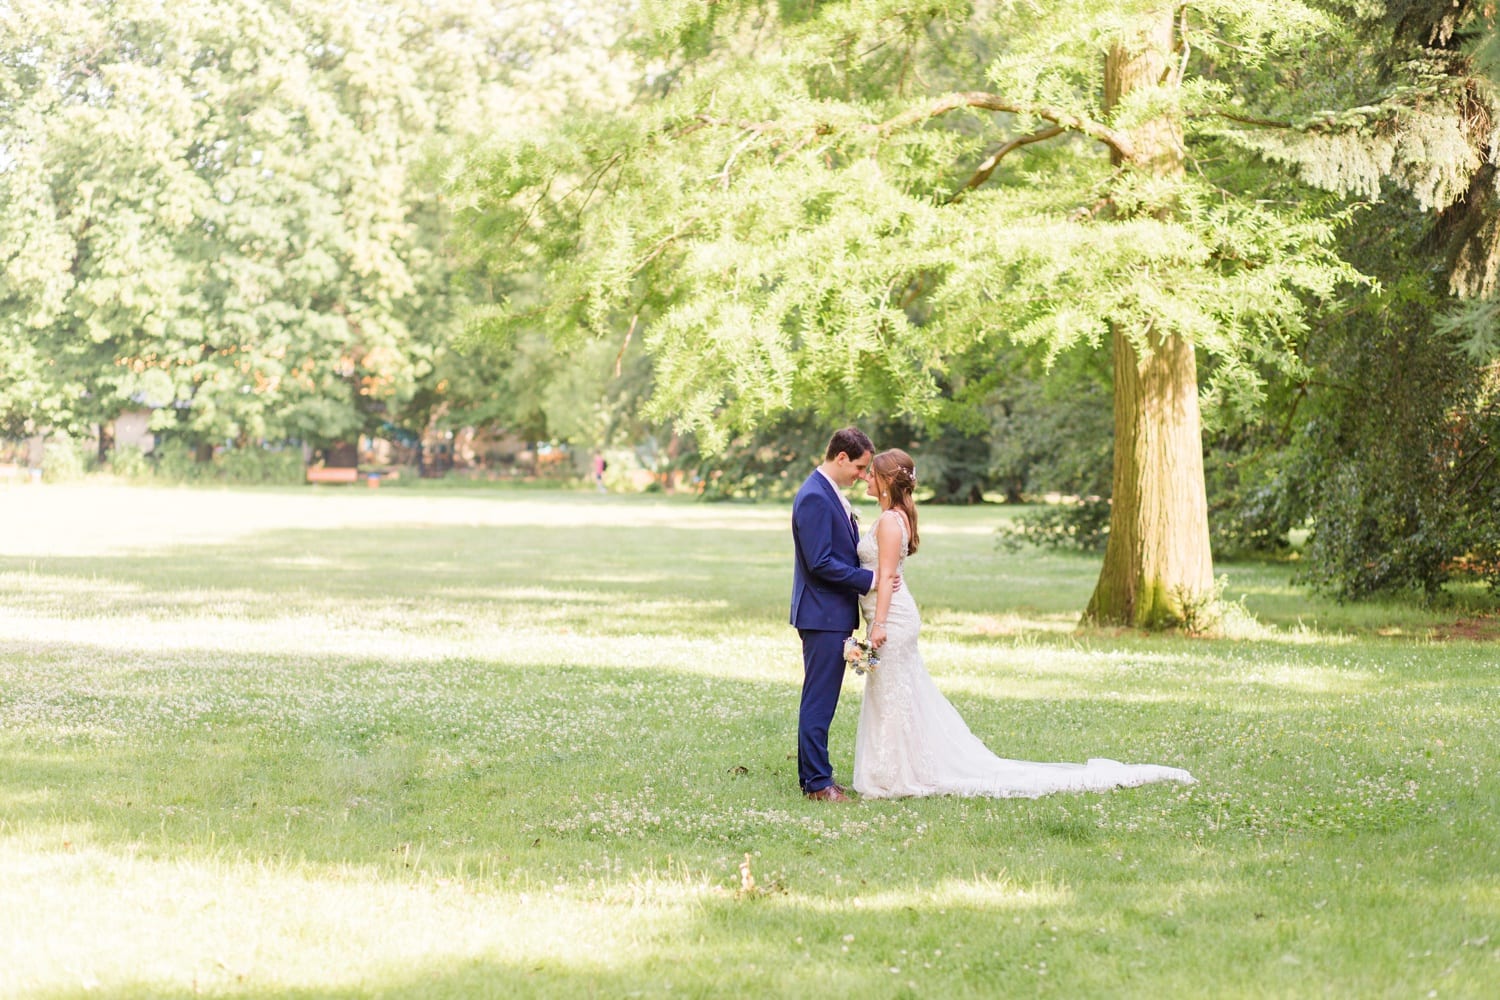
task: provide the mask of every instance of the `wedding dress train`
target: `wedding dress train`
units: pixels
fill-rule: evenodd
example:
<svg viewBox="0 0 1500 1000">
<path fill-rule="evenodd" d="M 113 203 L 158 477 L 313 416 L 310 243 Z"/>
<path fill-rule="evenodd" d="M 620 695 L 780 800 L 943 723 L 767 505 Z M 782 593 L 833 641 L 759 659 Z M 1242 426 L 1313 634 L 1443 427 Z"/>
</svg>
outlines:
<svg viewBox="0 0 1500 1000">
<path fill-rule="evenodd" d="M 934 685 L 922 661 L 918 646 L 921 618 L 909 588 L 904 585 L 894 593 L 886 619 L 887 641 L 879 651 L 879 666 L 868 675 L 857 730 L 852 787 L 866 798 L 942 795 L 1034 797 L 1061 791 L 1098 791 L 1162 781 L 1195 782 L 1186 770 L 1158 765 L 1130 765 L 1103 758 L 1090 759 L 1086 764 L 1029 762 L 998 757 L 970 732 L 960 715 Z M 857 547 L 862 567 L 875 569 L 878 564 L 877 521 Z M 877 597 L 874 592 L 860 599 L 866 623 L 873 619 Z M 904 517 L 888 511 L 881 517 L 896 517 L 901 526 L 903 566 L 909 543 Z"/>
</svg>

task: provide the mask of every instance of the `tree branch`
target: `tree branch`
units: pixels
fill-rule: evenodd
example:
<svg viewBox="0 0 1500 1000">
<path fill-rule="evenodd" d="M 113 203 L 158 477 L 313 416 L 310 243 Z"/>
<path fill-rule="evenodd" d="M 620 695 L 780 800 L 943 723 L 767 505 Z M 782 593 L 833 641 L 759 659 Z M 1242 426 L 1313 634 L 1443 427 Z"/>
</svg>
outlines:
<svg viewBox="0 0 1500 1000">
<path fill-rule="evenodd" d="M 1260 127 L 1288 130 L 1297 130 L 1297 125 L 1291 121 L 1262 119 L 1235 114 L 1221 110 L 1215 109 L 1201 112 L 1189 113 L 1188 117 L 1192 118 L 1215 117 L 1238 123 Z"/>
<path fill-rule="evenodd" d="M 1052 138 L 1063 133 L 1065 129 L 1060 126 L 1053 126 L 1025 136 L 1018 137 L 1007 142 L 981 164 L 962 189 L 954 193 L 948 200 L 950 204 L 960 200 L 967 192 L 976 188 L 985 182 L 992 174 L 1002 159 L 1011 152 L 1020 147 Z"/>
<path fill-rule="evenodd" d="M 580 217 L 602 181 L 604 177 L 611 168 L 622 159 L 624 154 L 618 152 L 596 170 L 586 181 L 590 182 L 590 187 L 581 204 L 576 215 Z M 549 179 L 549 188 L 551 183 Z"/>
<path fill-rule="evenodd" d="M 697 219 L 690 219 L 686 225 L 682 226 L 656 243 L 629 273 L 632 278 L 645 269 L 648 265 L 684 236 L 692 232 L 696 227 Z"/>
<path fill-rule="evenodd" d="M 1185 78 L 1188 63 L 1191 53 L 1191 46 L 1188 40 L 1188 7 L 1185 3 L 1180 10 L 1180 19 L 1177 37 L 1179 41 L 1182 55 L 1175 77 L 1174 82 L 1180 85 Z"/>
<path fill-rule="evenodd" d="M 709 180 L 722 180 L 723 186 L 728 189 L 732 164 L 745 149 L 758 138 L 759 133 L 752 131 L 729 156 L 721 171 Z"/>
<path fill-rule="evenodd" d="M 786 123 L 769 120 L 757 122 L 742 120 L 737 121 L 704 114 L 696 114 L 693 119 L 697 124 L 687 126 L 677 132 L 676 137 L 682 137 L 705 126 L 734 128 L 757 134 L 762 132 L 784 127 Z"/>
<path fill-rule="evenodd" d="M 860 127 L 859 131 L 872 132 L 883 140 L 896 133 L 957 110 L 970 108 L 1032 116 L 1051 122 L 1060 130 L 1079 132 L 1108 146 L 1123 159 L 1130 159 L 1135 151 L 1129 135 L 1104 124 L 1051 105 L 1029 104 L 1007 100 L 999 95 L 983 92 L 955 92 L 935 99 L 923 106 L 912 108 L 881 123 Z M 680 138 L 704 126 L 729 127 L 757 134 L 778 129 L 786 129 L 791 123 L 769 120 L 763 121 L 733 120 L 702 114 L 694 115 L 693 124 L 680 129 L 674 134 Z M 837 132 L 839 128 L 827 122 L 820 122 L 810 126 L 814 134 L 825 135 Z"/>
<path fill-rule="evenodd" d="M 1221 108 L 1202 109 L 1188 112 L 1187 117 L 1196 119 L 1218 118 L 1246 125 L 1307 133 L 1318 132 L 1333 133 L 1344 130 L 1356 130 L 1395 117 L 1419 105 L 1422 100 L 1439 95 L 1439 88 L 1432 86 L 1405 89 L 1395 92 L 1382 101 L 1351 108 L 1321 111 L 1307 115 L 1298 120 L 1274 120 L 1238 114 Z"/>
<path fill-rule="evenodd" d="M 624 339 L 618 352 L 614 364 L 614 377 L 620 378 L 622 370 L 622 362 L 623 356 L 630 343 L 637 326 L 639 315 L 638 311 L 632 317 L 629 328 L 626 333 Z"/>
<path fill-rule="evenodd" d="M 938 98 L 923 107 L 913 108 L 873 127 L 882 138 L 888 137 L 895 132 L 964 108 L 970 108 L 1032 116 L 1052 122 L 1063 129 L 1079 132 L 1107 145 L 1124 159 L 1133 158 L 1133 145 L 1127 135 L 1106 125 L 1050 105 L 1025 104 L 1008 100 L 999 95 L 983 92 L 956 92 Z"/>
</svg>

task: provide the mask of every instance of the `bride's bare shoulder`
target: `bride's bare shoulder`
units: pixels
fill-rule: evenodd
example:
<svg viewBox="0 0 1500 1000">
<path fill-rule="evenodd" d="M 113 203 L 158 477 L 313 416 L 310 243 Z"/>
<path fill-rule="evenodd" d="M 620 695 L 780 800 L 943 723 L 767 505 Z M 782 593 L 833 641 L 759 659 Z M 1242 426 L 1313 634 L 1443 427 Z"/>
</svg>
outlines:
<svg viewBox="0 0 1500 1000">
<path fill-rule="evenodd" d="M 906 516 L 903 512 L 895 508 L 890 508 L 883 512 L 879 517 L 876 524 L 876 530 L 881 535 L 894 538 L 904 533 L 909 533 L 909 527 L 906 522 Z"/>
</svg>

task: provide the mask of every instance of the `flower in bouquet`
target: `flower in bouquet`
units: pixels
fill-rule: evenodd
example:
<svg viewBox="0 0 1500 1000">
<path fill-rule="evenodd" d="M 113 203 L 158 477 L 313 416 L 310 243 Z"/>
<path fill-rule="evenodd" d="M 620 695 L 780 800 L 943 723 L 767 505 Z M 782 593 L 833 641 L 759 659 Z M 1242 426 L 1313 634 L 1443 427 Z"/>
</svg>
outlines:
<svg viewBox="0 0 1500 1000">
<path fill-rule="evenodd" d="M 870 640 L 851 636 L 844 642 L 844 658 L 846 665 L 858 675 L 862 675 L 874 670 L 878 664 L 879 660 L 878 654 Z"/>
</svg>

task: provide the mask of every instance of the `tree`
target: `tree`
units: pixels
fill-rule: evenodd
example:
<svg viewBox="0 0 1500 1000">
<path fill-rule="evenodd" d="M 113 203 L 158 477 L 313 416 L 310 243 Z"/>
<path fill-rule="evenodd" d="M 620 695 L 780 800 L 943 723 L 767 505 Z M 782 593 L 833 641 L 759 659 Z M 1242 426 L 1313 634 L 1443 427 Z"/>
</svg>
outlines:
<svg viewBox="0 0 1500 1000">
<path fill-rule="evenodd" d="M 1110 528 L 1103 569 L 1084 616 L 1096 622 L 1147 625 L 1182 620 L 1191 604 L 1202 603 L 1212 590 L 1213 578 L 1202 462 L 1202 427 L 1199 407 L 1196 360 L 1190 330 L 1173 328 L 1147 316 L 1145 322 L 1108 319 L 1114 362 L 1114 413 L 1115 439 Z M 1115 36 L 1105 61 L 1103 110 L 1107 119 L 1138 100 L 1159 100 L 1163 83 L 1181 85 L 1176 9 L 1165 5 Z M 1111 162 L 1149 183 L 1175 187 L 1183 175 L 1186 156 L 1182 119 L 1169 111 L 1141 116 L 1110 148 Z M 1176 214 L 1168 202 L 1151 213 L 1165 220 Z"/>
<path fill-rule="evenodd" d="M 102 425 L 126 407 L 152 406 L 156 427 L 197 443 L 296 438 L 324 447 L 402 420 L 412 402 L 427 416 L 426 396 L 443 395 L 442 361 L 452 353 L 471 289 L 451 246 L 440 163 L 446 152 L 482 128 L 517 127 L 581 91 L 606 95 L 618 82 L 606 65 L 577 58 L 579 49 L 601 48 L 612 16 L 576 10 L 560 22 L 556 7 L 539 1 L 474 4 L 457 0 L 385 0 L 351 5 L 340 0 L 186 0 L 168 5 L 152 0 L 17 0 L 0 8 L 0 345 L 8 348 L 0 384 L 0 411 L 9 427 Z"/>
<path fill-rule="evenodd" d="M 1500 216 L 1496 198 L 1495 122 L 1500 119 L 1491 54 L 1496 45 L 1493 5 L 1409 0 L 1389 4 L 1376 66 L 1391 75 L 1412 66 L 1441 83 L 1417 124 L 1403 130 L 1422 140 L 1410 154 L 1387 140 L 1383 149 L 1403 168 L 1386 172 L 1392 189 L 1344 235 L 1344 256 L 1381 282 L 1382 291 L 1350 308 L 1310 339 L 1307 352 L 1318 377 L 1304 386 L 1301 426 L 1277 505 L 1307 511 L 1315 526 L 1306 548 L 1303 578 L 1346 599 L 1398 591 L 1433 597 L 1456 574 L 1500 581 L 1500 353 L 1495 298 L 1500 289 Z M 1384 115 L 1373 123 L 1379 131 L 1400 137 L 1399 123 Z"/>
<path fill-rule="evenodd" d="M 470 224 L 499 236 L 496 253 L 548 272 L 546 287 L 508 301 L 490 326 L 501 337 L 537 325 L 565 336 L 614 338 L 638 320 L 657 369 L 652 410 L 713 449 L 772 415 L 806 405 L 832 419 L 879 412 L 932 419 L 953 376 L 955 363 L 995 356 L 1005 340 L 1039 344 L 1048 354 L 1109 342 L 1115 358 L 1115 468 L 1111 542 L 1087 617 L 1096 622 L 1159 627 L 1179 620 L 1212 591 L 1201 457 L 1199 393 L 1255 395 L 1254 360 L 1289 365 L 1307 315 L 1357 276 L 1329 250 L 1339 218 L 1334 204 L 1265 165 L 1252 132 L 1295 137 L 1340 123 L 1320 104 L 1339 87 L 1256 89 L 1279 59 L 1334 82 L 1347 73 L 1344 20 L 1306 3 L 1110 3 L 1073 0 L 1036 4 L 848 0 L 839 4 L 650 3 L 653 94 L 626 116 L 569 115 L 548 132 L 506 144 L 469 164 Z M 1211 378 L 1198 386 L 1200 357 Z"/>
</svg>

